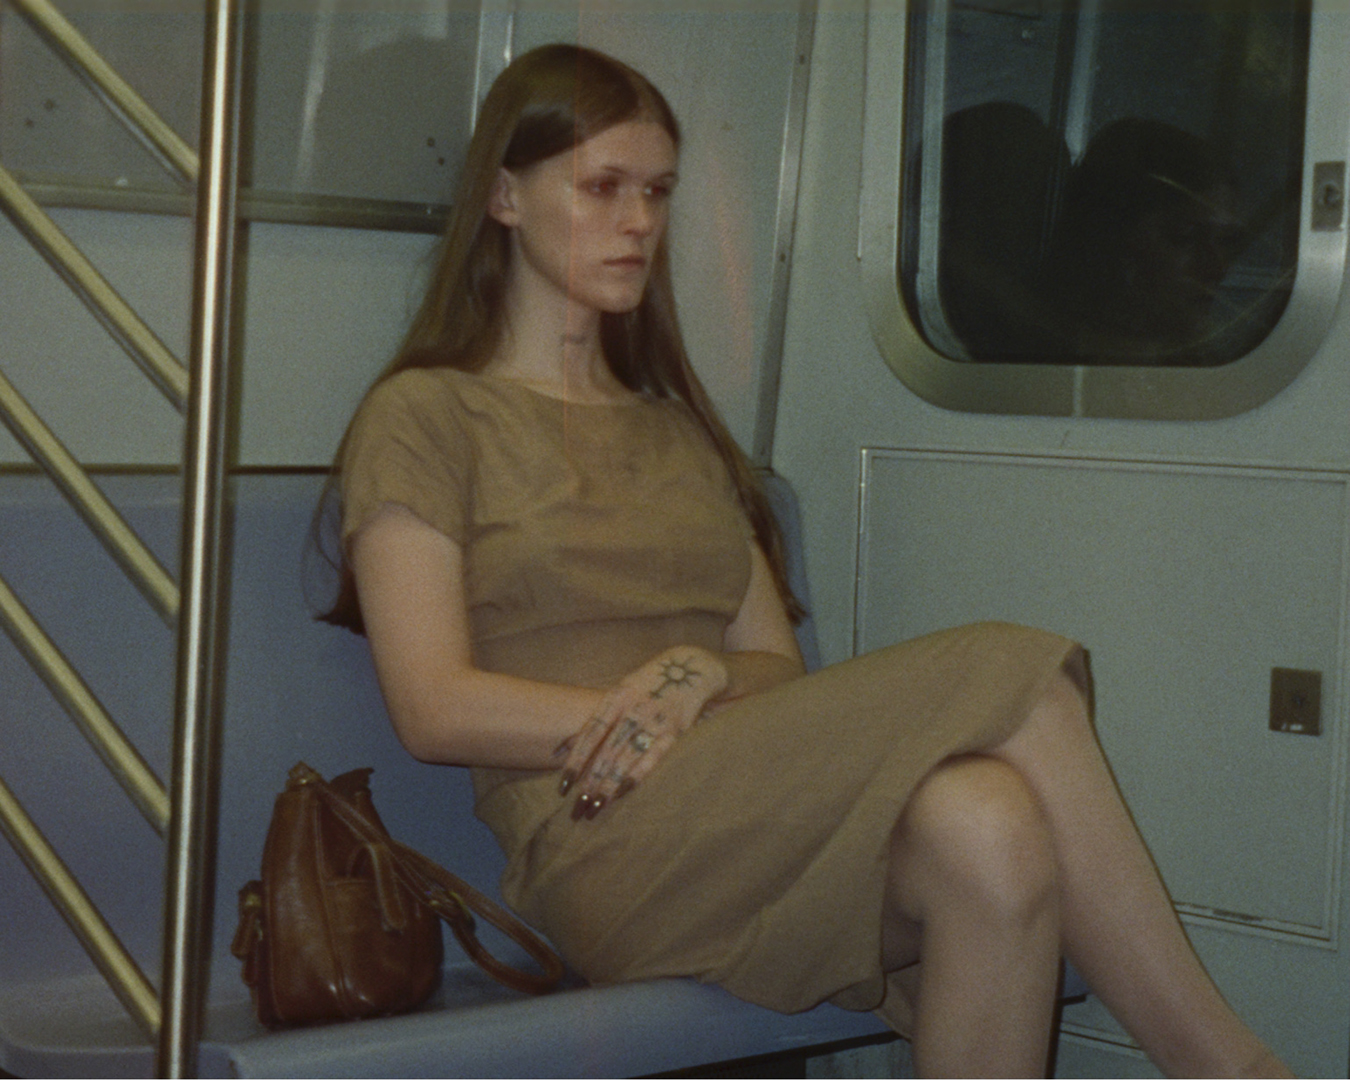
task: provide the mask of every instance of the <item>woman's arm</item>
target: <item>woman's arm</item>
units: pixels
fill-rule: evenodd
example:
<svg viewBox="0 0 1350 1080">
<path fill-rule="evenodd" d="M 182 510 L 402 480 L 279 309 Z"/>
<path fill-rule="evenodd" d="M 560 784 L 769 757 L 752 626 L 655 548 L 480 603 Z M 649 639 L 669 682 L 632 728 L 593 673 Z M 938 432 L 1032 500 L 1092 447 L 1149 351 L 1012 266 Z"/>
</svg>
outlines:
<svg viewBox="0 0 1350 1080">
<path fill-rule="evenodd" d="M 724 634 L 724 651 L 716 653 L 692 645 L 668 649 L 620 681 L 585 727 L 568 743 L 562 778 L 562 792 L 577 791 L 573 817 L 594 817 L 606 803 L 623 795 L 652 771 L 679 736 L 703 715 L 739 698 L 758 693 L 803 674 L 804 668 L 791 626 L 767 562 L 757 544 L 751 543 L 751 580 L 739 612 Z"/>
<path fill-rule="evenodd" d="M 591 813 L 649 773 L 676 738 L 707 711 L 801 675 L 804 667 L 764 555 L 751 544 L 752 577 L 740 610 L 725 632 L 723 653 L 690 646 L 668 649 L 630 674 L 608 692 L 482 672 L 473 667 L 460 546 L 401 506 L 389 503 L 353 537 L 350 555 L 378 678 L 395 731 L 408 752 L 425 761 L 533 769 L 564 768 L 564 789 L 576 785 L 579 811 Z"/>
<path fill-rule="evenodd" d="M 408 751 L 423 761 L 536 769 L 556 768 L 561 762 L 554 750 L 598 711 L 604 692 L 556 685 L 479 671 L 473 667 L 463 577 L 463 554 L 460 546 L 401 506 L 387 503 L 353 538 L 350 555 L 378 678 L 395 731 Z"/>
<path fill-rule="evenodd" d="M 767 560 L 757 543 L 750 542 L 751 579 L 737 615 L 724 634 L 724 658 L 727 663 L 729 676 L 727 687 L 713 705 L 762 691 L 803 674 L 805 669 L 796 638 Z"/>
</svg>

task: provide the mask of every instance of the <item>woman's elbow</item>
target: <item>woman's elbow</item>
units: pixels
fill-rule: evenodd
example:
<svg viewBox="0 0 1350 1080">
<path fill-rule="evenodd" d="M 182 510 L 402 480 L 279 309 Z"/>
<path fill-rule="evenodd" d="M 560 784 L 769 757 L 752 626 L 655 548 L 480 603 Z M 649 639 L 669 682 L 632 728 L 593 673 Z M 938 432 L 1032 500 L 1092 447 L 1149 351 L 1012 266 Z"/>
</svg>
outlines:
<svg viewBox="0 0 1350 1080">
<path fill-rule="evenodd" d="M 420 761 L 436 764 L 459 764 L 455 726 L 449 722 L 446 709 L 429 703 L 387 697 L 386 703 L 391 725 L 400 743 L 409 754 Z"/>
<path fill-rule="evenodd" d="M 442 742 L 428 725 L 391 710 L 391 722 L 396 736 L 403 747 L 411 756 L 420 761 L 428 763 L 444 763 L 444 749 Z"/>
</svg>

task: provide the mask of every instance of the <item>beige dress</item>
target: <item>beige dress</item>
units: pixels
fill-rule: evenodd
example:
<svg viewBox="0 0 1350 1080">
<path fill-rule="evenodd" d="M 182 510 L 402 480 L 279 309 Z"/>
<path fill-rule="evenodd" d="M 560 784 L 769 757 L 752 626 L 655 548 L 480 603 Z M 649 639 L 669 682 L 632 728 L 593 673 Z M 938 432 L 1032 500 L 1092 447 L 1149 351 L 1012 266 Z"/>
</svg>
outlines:
<svg viewBox="0 0 1350 1080">
<path fill-rule="evenodd" d="M 575 968 L 596 982 L 693 975 L 778 1011 L 799 1011 L 828 998 L 851 1009 L 879 1008 L 894 1028 L 909 1030 L 907 996 L 891 992 L 880 966 L 880 918 L 889 836 L 912 789 L 943 758 L 996 744 L 1013 730 L 1050 680 L 1066 665 L 1081 677 L 1080 651 L 1066 638 L 1008 624 L 980 624 L 938 633 L 840 664 L 727 707 L 684 734 L 650 777 L 592 821 L 573 822 L 554 773 L 474 769 L 478 815 L 492 828 L 509 858 L 502 893 L 524 917 L 546 933 Z M 567 404 L 515 382 L 442 369 L 404 371 L 375 389 L 357 415 L 343 463 L 344 535 L 349 536 L 385 501 L 403 505 L 462 546 L 475 662 L 482 669 L 560 683 L 606 686 L 668 646 L 691 643 L 717 650 L 748 586 L 750 530 L 720 459 L 688 409 L 670 400 L 595 406 Z"/>
</svg>

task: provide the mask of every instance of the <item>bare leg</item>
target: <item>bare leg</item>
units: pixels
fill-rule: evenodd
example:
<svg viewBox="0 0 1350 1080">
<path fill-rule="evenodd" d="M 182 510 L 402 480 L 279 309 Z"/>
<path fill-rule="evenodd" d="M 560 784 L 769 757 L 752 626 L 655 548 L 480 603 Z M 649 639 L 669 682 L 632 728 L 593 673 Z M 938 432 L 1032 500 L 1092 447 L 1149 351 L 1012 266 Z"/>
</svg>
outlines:
<svg viewBox="0 0 1350 1080">
<path fill-rule="evenodd" d="M 887 968 L 895 969 L 922 957 L 913 1046 L 916 1069 L 925 1076 L 1044 1076 L 1060 947 L 1055 853 L 1046 821 L 1035 796 L 1014 769 L 989 757 L 968 757 L 943 763 L 916 790 L 894 832 L 884 940 Z"/>
<path fill-rule="evenodd" d="M 1087 718 L 1082 695 L 1066 675 L 1055 682 L 1021 728 L 992 754 L 1012 766 L 1036 794 L 1051 831 L 1058 869 L 1060 918 L 1065 953 L 1114 1015 L 1168 1075 L 1290 1075 L 1266 1047 L 1231 1011 L 1192 950 L 1155 868 L 1124 805 Z"/>
</svg>

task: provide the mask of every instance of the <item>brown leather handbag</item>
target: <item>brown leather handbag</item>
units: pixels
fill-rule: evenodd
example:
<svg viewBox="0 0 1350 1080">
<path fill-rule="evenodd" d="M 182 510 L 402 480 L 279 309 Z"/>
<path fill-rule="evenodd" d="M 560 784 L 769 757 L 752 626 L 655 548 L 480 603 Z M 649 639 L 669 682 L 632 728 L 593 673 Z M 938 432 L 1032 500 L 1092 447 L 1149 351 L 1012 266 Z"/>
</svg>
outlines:
<svg viewBox="0 0 1350 1080">
<path fill-rule="evenodd" d="M 444 919 L 471 958 L 502 983 L 530 994 L 554 989 L 564 974 L 564 964 L 548 945 L 501 906 L 421 854 L 391 838 L 375 810 L 367 783 L 371 769 L 357 769 L 329 781 L 301 762 L 292 769 L 286 788 L 277 798 L 264 849 L 261 881 L 251 881 L 240 891 L 240 919 L 231 950 L 243 963 L 242 978 L 251 988 L 258 1017 L 269 1028 L 396 1014 L 423 1004 L 439 985 L 443 952 L 440 921 Z M 473 910 L 513 938 L 539 963 L 542 974 L 518 969 L 494 958 L 476 938 Z"/>
</svg>

